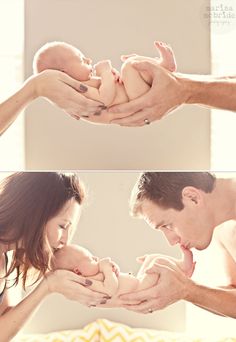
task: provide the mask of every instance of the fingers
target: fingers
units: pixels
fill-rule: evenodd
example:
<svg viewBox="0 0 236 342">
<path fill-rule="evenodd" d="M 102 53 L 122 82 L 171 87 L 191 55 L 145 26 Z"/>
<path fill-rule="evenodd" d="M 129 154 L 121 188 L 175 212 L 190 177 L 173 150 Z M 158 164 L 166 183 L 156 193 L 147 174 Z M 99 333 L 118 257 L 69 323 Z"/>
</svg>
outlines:
<svg viewBox="0 0 236 342">
<path fill-rule="evenodd" d="M 140 263 L 143 263 L 145 260 L 147 256 L 148 255 L 143 255 L 145 256 L 140 256 L 136 258 L 136 261 Z"/>
<path fill-rule="evenodd" d="M 146 314 L 150 314 L 150 313 L 154 312 L 154 308 L 156 305 L 156 300 L 153 299 L 153 300 L 141 302 L 143 303 L 136 305 L 122 305 L 122 307 L 126 308 L 126 309 L 134 311 L 138 313 Z"/>
<path fill-rule="evenodd" d="M 151 288 L 143 290 L 138 292 L 121 295 L 119 298 L 125 303 L 123 304 L 131 304 L 154 298 L 155 298 L 156 291 L 155 287 L 151 287 Z"/>
<path fill-rule="evenodd" d="M 149 73 L 152 77 L 154 77 L 157 69 L 158 67 L 157 63 L 155 63 L 149 60 L 150 61 L 134 61 L 132 62 L 132 66 L 139 71 L 145 71 Z"/>
<path fill-rule="evenodd" d="M 152 118 L 151 117 L 152 111 L 147 109 L 145 109 L 137 112 L 129 116 L 119 119 L 115 119 L 111 121 L 111 123 L 116 124 L 123 126 L 135 127 L 139 126 L 140 127 L 146 125 L 146 123 L 145 119 L 147 119 L 148 117 L 149 122 L 152 122 Z"/>
<path fill-rule="evenodd" d="M 122 55 L 121 56 L 121 61 L 126 61 L 128 58 L 137 56 L 137 54 L 133 53 L 134 54 Z"/>
</svg>

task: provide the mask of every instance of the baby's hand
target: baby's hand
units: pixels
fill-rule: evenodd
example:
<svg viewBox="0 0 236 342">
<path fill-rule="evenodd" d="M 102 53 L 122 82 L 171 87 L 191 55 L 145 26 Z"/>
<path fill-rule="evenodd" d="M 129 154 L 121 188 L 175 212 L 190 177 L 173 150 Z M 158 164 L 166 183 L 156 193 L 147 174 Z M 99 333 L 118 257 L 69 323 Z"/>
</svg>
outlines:
<svg viewBox="0 0 236 342">
<path fill-rule="evenodd" d="M 117 276 L 119 276 L 120 270 L 119 266 L 113 261 L 112 261 L 110 257 L 106 257 L 108 258 L 102 258 L 99 263 L 101 272 L 102 270 L 102 269 L 106 267 L 110 267 L 112 270 L 116 275 Z"/>
<path fill-rule="evenodd" d="M 97 76 L 102 76 L 100 75 L 104 72 L 110 71 L 110 72 L 112 71 L 112 67 L 111 62 L 110 60 L 103 60 L 101 61 L 100 61 L 94 65 L 94 66 L 96 73 Z"/>
<path fill-rule="evenodd" d="M 116 69 L 115 69 L 113 66 L 111 71 L 114 76 L 115 82 L 120 83 L 118 84 L 123 84 L 123 82 L 121 78 L 120 72 Z"/>
</svg>

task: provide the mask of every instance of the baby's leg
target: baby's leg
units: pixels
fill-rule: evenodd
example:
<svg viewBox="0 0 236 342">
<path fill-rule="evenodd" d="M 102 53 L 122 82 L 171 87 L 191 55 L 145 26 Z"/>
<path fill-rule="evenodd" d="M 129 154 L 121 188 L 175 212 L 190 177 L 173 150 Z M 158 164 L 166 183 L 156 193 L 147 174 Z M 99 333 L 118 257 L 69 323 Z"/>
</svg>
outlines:
<svg viewBox="0 0 236 342">
<path fill-rule="evenodd" d="M 149 84 L 147 84 L 140 73 L 132 66 L 132 62 L 136 57 L 132 58 L 127 59 L 125 62 L 122 66 L 121 71 L 121 78 L 123 82 L 126 92 L 127 95 L 129 99 L 130 100 L 134 99 L 142 95 L 147 92 L 150 88 Z"/>
<path fill-rule="evenodd" d="M 160 53 L 160 65 L 165 68 L 172 72 L 175 71 L 176 71 L 177 67 L 175 57 L 172 48 L 166 44 L 161 42 L 155 42 L 155 45 L 158 49 Z"/>
</svg>

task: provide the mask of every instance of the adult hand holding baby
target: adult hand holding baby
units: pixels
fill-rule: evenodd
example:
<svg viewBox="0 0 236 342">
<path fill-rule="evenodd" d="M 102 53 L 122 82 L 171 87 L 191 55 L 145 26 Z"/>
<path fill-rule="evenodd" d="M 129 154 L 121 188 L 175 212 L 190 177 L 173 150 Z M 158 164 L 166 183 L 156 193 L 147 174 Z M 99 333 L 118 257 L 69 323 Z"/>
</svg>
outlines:
<svg viewBox="0 0 236 342">
<path fill-rule="evenodd" d="M 96 111 L 100 111 L 103 106 L 101 103 L 93 100 L 91 100 L 82 95 L 87 91 L 87 86 L 81 82 L 74 79 L 65 73 L 57 70 L 45 70 L 33 77 L 32 79 L 35 84 L 35 97 L 41 96 L 46 98 L 55 104 L 60 108 L 73 117 L 78 120 L 84 115 L 94 114 Z"/>
<path fill-rule="evenodd" d="M 108 297 L 104 294 L 90 290 L 88 286 L 92 285 L 92 281 L 81 276 L 73 272 L 65 270 L 56 270 L 50 273 L 46 277 L 46 282 L 48 293 L 53 293 L 57 292 L 65 296 L 67 299 L 77 301 L 86 306 L 95 306 L 104 302 Z"/>
<path fill-rule="evenodd" d="M 145 270 L 146 274 L 158 274 L 159 276 L 158 281 L 155 286 L 145 290 L 120 296 L 124 303 L 122 306 L 130 310 L 141 313 L 151 313 L 154 311 L 162 309 L 179 300 L 183 299 L 188 300 L 189 289 L 193 283 L 190 278 L 194 270 L 195 264 L 193 261 L 193 256 L 191 251 L 181 246 L 183 253 L 183 259 L 179 260 L 166 256 L 160 256 L 159 254 L 150 267 Z M 145 260 L 145 256 L 138 259 L 140 263 Z"/>
</svg>

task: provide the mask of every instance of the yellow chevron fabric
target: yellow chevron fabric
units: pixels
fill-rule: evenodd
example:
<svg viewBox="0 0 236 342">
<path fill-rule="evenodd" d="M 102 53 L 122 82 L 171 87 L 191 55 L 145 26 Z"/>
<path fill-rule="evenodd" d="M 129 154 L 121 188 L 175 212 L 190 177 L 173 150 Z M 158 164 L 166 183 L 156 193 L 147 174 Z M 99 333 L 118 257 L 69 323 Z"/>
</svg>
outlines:
<svg viewBox="0 0 236 342">
<path fill-rule="evenodd" d="M 35 334 L 22 336 L 18 336 L 12 341 L 15 342 L 99 342 L 100 340 L 100 336 L 99 327 L 97 322 L 92 322 L 84 327 L 83 329 L 77 330 L 70 330 L 58 332 L 54 332 L 46 334 Z"/>
<path fill-rule="evenodd" d="M 183 335 L 166 332 L 163 332 L 155 330 L 138 328 L 131 328 L 126 325 L 109 321 L 104 319 L 97 320 L 100 327 L 100 341 L 103 342 L 162 342 L 189 342 L 193 340 L 188 337 L 183 336 Z M 198 342 L 195 339 L 194 342 Z"/>
<path fill-rule="evenodd" d="M 77 330 L 70 330 L 45 334 L 35 334 L 22 336 L 18 336 L 11 342 L 236 342 L 236 338 L 215 339 L 205 338 L 194 338 L 186 335 L 164 331 L 160 331 L 148 329 L 136 328 L 132 328 L 126 325 L 104 319 L 99 319 L 87 325 L 83 329 Z"/>
<path fill-rule="evenodd" d="M 215 338 L 210 339 L 208 338 L 195 338 L 188 335 L 177 333 L 147 329 L 131 328 L 128 326 L 120 323 L 116 323 L 108 320 L 103 319 L 99 319 L 97 322 L 100 328 L 100 342 L 236 342 L 236 338 L 215 339 Z"/>
</svg>

